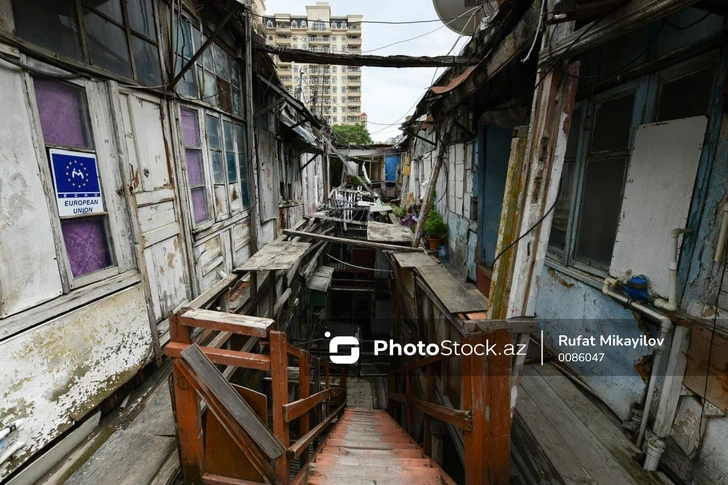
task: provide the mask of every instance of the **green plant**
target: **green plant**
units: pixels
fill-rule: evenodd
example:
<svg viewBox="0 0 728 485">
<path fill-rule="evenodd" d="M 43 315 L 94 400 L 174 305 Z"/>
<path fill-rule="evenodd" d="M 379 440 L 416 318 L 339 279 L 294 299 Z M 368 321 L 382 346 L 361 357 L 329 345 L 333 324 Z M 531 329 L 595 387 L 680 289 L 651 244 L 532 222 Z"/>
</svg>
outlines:
<svg viewBox="0 0 728 485">
<path fill-rule="evenodd" d="M 407 210 L 397 205 L 393 204 L 390 206 L 392 207 L 392 211 L 395 216 L 400 219 L 405 217 L 407 214 Z"/>
<path fill-rule="evenodd" d="M 443 238 L 447 236 L 448 232 L 448 227 L 439 211 L 433 207 L 428 213 L 424 225 L 424 229 L 430 237 L 438 237 Z"/>
</svg>

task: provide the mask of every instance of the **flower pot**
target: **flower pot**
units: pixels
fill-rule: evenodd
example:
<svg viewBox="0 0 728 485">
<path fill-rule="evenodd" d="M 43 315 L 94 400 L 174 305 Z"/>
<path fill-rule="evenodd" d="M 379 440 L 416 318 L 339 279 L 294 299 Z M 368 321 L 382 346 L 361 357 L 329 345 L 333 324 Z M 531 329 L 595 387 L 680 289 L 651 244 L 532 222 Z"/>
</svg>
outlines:
<svg viewBox="0 0 728 485">
<path fill-rule="evenodd" d="M 437 250 L 443 243 L 444 242 L 444 238 L 440 237 L 428 237 L 427 239 L 429 247 L 429 249 L 433 250 Z"/>
</svg>

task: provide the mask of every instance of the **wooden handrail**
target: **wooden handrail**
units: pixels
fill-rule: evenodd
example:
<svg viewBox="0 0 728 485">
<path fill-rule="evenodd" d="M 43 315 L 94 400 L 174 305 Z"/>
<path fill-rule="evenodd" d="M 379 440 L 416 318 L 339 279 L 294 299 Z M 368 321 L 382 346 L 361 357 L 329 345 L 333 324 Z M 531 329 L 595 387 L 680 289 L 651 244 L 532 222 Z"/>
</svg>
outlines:
<svg viewBox="0 0 728 485">
<path fill-rule="evenodd" d="M 202 309 L 191 309 L 178 316 L 179 324 L 191 327 L 206 328 L 238 334 L 259 337 L 266 337 L 275 324 L 273 319 L 234 314 Z"/>
<path fill-rule="evenodd" d="M 413 370 L 433 364 L 454 357 L 454 355 L 449 355 L 437 354 L 439 355 L 430 356 L 423 359 L 417 362 L 411 364 L 405 365 L 396 369 L 389 371 L 395 374 L 402 373 Z"/>
<path fill-rule="evenodd" d="M 215 364 L 230 366 L 230 365 L 242 368 L 258 370 L 271 370 L 270 357 L 266 355 L 209 347 L 199 347 L 208 358 Z M 169 342 L 165 349 L 166 355 L 173 358 L 181 358 L 181 353 L 190 345 L 173 342 Z"/>
<path fill-rule="evenodd" d="M 343 389 L 339 388 L 328 388 L 308 397 L 289 403 L 283 406 L 283 414 L 286 422 L 290 422 L 303 415 L 328 398 L 331 397 L 343 394 Z"/>
<path fill-rule="evenodd" d="M 344 409 L 346 405 L 345 400 L 340 406 L 310 431 L 289 447 L 287 451 L 289 459 L 294 459 L 301 455 L 301 453 L 308 449 L 308 447 L 321 433 Z"/>
</svg>

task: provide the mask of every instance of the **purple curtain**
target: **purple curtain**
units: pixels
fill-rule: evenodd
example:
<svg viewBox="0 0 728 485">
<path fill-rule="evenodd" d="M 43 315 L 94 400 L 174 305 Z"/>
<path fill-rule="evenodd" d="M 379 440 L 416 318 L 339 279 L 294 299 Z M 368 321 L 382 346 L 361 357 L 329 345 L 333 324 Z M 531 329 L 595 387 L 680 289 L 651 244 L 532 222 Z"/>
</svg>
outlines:
<svg viewBox="0 0 728 485">
<path fill-rule="evenodd" d="M 76 277 L 106 268 L 112 265 L 107 242 L 104 217 L 87 217 L 74 219 L 61 220 L 63 236 L 73 276 Z"/>
<path fill-rule="evenodd" d="M 88 112 L 85 100 L 85 94 L 83 88 L 69 84 L 47 79 L 34 78 L 36 96 L 42 129 L 46 144 L 60 145 L 74 147 L 93 147 L 89 133 Z"/>
</svg>

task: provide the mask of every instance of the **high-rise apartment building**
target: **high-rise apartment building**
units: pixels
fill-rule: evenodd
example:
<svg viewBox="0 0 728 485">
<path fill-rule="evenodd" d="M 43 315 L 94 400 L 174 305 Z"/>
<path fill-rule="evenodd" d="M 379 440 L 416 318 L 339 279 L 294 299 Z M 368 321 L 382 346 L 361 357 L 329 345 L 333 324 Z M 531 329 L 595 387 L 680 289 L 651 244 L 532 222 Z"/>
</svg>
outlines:
<svg viewBox="0 0 728 485">
<path fill-rule="evenodd" d="M 360 67 L 283 62 L 276 58 L 276 64 L 278 73 L 289 92 L 302 101 L 315 113 L 321 115 L 330 125 L 343 124 L 362 124 L 362 106 L 361 102 L 362 82 L 362 73 Z M 268 45 L 309 50 L 313 52 L 360 53 L 362 42 L 361 15 L 332 16 L 328 2 L 317 2 L 316 5 L 306 6 L 306 15 L 284 14 L 275 14 L 265 18 L 266 37 Z"/>
</svg>

